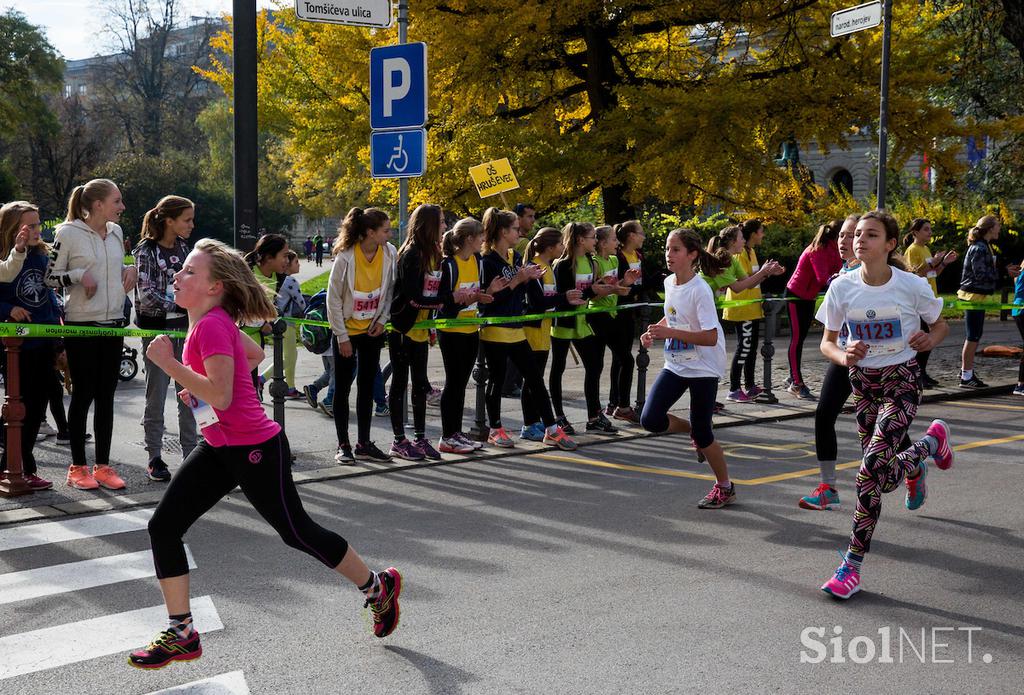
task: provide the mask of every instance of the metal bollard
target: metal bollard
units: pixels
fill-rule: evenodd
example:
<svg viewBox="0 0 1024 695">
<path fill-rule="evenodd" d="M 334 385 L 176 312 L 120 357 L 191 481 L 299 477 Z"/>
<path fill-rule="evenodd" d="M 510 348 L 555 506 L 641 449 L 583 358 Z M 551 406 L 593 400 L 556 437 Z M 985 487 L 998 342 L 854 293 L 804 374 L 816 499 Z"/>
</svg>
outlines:
<svg viewBox="0 0 1024 695">
<path fill-rule="evenodd" d="M 285 425 L 285 396 L 289 388 L 284 379 L 284 367 L 283 344 L 284 333 L 287 329 L 287 324 L 283 319 L 278 319 L 272 324 L 273 334 L 273 346 L 274 350 L 272 379 L 269 389 L 272 398 L 274 419 L 283 429 Z"/>
<path fill-rule="evenodd" d="M 2 410 L 6 425 L 6 441 L 7 471 L 0 473 L 0 497 L 13 497 L 33 493 L 24 477 L 21 444 L 22 425 L 25 415 L 25 407 L 21 398 L 21 391 L 19 364 L 22 338 L 3 338 L 7 354 L 6 397 Z"/>
<path fill-rule="evenodd" d="M 773 343 L 777 330 L 777 321 L 778 315 L 785 306 L 785 301 L 765 301 L 767 310 L 765 318 L 765 336 L 760 349 L 763 362 L 763 392 L 756 396 L 755 401 L 761 403 L 773 404 L 778 403 L 778 399 L 774 394 L 772 388 L 772 361 L 775 351 Z"/>
<path fill-rule="evenodd" d="M 642 413 L 646 398 L 646 378 L 650 360 L 648 349 L 640 342 L 636 360 L 637 373 L 636 388 L 636 404 L 634 410 L 638 415 Z M 647 327 L 650 323 L 650 307 L 642 306 L 639 311 L 640 325 L 644 327 L 642 332 L 646 332 Z"/>
<path fill-rule="evenodd" d="M 1005 305 L 1010 303 L 1009 294 L 1009 289 L 1004 287 L 1001 293 L 1001 304 Z M 1008 321 L 1011 310 L 1005 309 L 1000 309 L 999 314 L 999 321 Z"/>
<path fill-rule="evenodd" d="M 484 355 L 483 341 L 479 342 L 477 361 L 472 375 L 477 384 L 476 391 L 475 422 L 469 433 L 471 439 L 482 442 L 486 442 L 489 434 L 486 417 L 486 388 L 489 376 Z"/>
</svg>

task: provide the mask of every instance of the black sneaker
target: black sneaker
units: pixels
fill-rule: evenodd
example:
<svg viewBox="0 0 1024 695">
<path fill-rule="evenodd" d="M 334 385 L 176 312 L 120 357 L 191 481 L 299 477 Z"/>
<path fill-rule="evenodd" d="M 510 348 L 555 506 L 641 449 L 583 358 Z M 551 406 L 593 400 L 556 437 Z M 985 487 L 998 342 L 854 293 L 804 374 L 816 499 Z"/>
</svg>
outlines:
<svg viewBox="0 0 1024 695">
<path fill-rule="evenodd" d="M 147 469 L 147 473 L 150 480 L 161 482 L 169 482 L 172 476 L 167 466 L 159 456 L 150 460 Z"/>
<path fill-rule="evenodd" d="M 396 568 L 391 567 L 378 574 L 381 585 L 379 595 L 374 599 L 367 599 L 363 607 L 370 607 L 373 620 L 373 632 L 376 637 L 381 638 L 388 636 L 397 628 L 400 616 L 399 599 L 402 588 L 402 576 Z"/>
<path fill-rule="evenodd" d="M 923 374 L 922 379 L 923 389 L 934 389 L 939 387 L 940 383 L 936 380 L 927 374 Z"/>
<path fill-rule="evenodd" d="M 354 463 L 355 460 L 351 446 L 347 444 L 343 444 L 338 449 L 334 459 L 336 463 L 346 465 Z"/>
<path fill-rule="evenodd" d="M 576 435 L 576 432 L 573 426 L 569 422 L 565 416 L 556 419 L 556 424 L 561 427 L 563 431 L 567 434 L 571 436 Z"/>
<path fill-rule="evenodd" d="M 58 444 L 65 445 L 69 445 L 71 440 L 70 434 L 66 432 L 62 433 L 58 432 L 55 439 Z M 86 442 L 90 441 L 94 436 L 90 433 L 86 433 L 85 438 Z"/>
<path fill-rule="evenodd" d="M 586 425 L 586 431 L 601 434 L 613 434 L 617 433 L 617 430 L 605 416 L 602 412 L 595 420 L 589 421 Z"/>
<path fill-rule="evenodd" d="M 202 654 L 202 650 L 199 633 L 193 629 L 190 636 L 186 638 L 180 638 L 173 630 L 165 630 L 151 643 L 146 647 L 129 653 L 128 662 L 134 667 L 144 669 L 159 669 L 174 661 L 188 661 L 198 659 Z"/>
<path fill-rule="evenodd" d="M 372 442 L 358 443 L 354 450 L 354 459 L 365 461 L 388 462 L 392 461 L 392 458 L 383 452 Z"/>
<path fill-rule="evenodd" d="M 973 374 L 970 379 L 961 379 L 959 384 L 960 388 L 987 388 L 988 385 L 978 378 L 976 374 Z"/>
<path fill-rule="evenodd" d="M 313 389 L 312 385 L 307 385 L 302 388 L 307 402 L 314 410 L 318 408 L 318 403 L 317 392 Z"/>
</svg>

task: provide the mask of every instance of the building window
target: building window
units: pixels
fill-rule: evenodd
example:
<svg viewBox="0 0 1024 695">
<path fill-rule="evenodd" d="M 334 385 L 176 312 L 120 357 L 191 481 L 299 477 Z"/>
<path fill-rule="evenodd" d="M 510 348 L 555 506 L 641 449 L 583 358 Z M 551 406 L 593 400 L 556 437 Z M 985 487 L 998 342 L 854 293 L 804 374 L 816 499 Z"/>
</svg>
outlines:
<svg viewBox="0 0 1024 695">
<path fill-rule="evenodd" d="M 73 94 L 73 85 L 67 83 L 64 87 L 64 94 L 65 98 L 70 98 Z"/>
<path fill-rule="evenodd" d="M 80 96 L 84 96 L 87 92 L 87 87 L 85 84 L 82 84 L 78 85 L 78 93 Z"/>
</svg>

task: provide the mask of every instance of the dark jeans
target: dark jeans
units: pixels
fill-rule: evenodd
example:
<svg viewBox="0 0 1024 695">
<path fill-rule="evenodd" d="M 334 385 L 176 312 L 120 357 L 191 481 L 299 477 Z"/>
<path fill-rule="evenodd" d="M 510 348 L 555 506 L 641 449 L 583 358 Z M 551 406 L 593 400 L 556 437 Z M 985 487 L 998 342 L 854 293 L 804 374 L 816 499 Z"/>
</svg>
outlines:
<svg viewBox="0 0 1024 695">
<path fill-rule="evenodd" d="M 349 399 L 352 382 L 351 374 L 358 367 L 356 379 L 356 394 L 357 442 L 366 443 L 370 441 L 370 433 L 373 405 L 374 384 L 379 368 L 380 353 L 384 342 L 384 335 L 372 337 L 366 334 L 349 335 L 353 351 L 350 357 L 342 357 L 338 348 L 337 339 L 332 344 L 336 374 L 336 391 L 333 403 L 334 421 L 339 445 L 350 445 L 348 426 L 350 416 Z"/>
<path fill-rule="evenodd" d="M 93 407 L 93 422 L 95 442 L 95 464 L 100 465 L 109 464 L 113 425 L 114 394 L 118 385 L 123 337 L 73 337 L 64 341 L 73 384 L 73 388 L 68 416 L 72 461 L 73 465 L 87 465 L 85 446 L 86 423 L 90 407 Z M 72 324 L 68 325 L 95 325 L 91 324 Z"/>
</svg>

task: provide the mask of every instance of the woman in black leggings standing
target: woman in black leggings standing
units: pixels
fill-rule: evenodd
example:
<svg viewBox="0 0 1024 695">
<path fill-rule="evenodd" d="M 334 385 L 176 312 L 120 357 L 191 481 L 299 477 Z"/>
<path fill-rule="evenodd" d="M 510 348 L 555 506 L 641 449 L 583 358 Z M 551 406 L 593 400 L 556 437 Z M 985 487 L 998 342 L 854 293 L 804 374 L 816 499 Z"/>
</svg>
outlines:
<svg viewBox="0 0 1024 695">
<path fill-rule="evenodd" d="M 105 328 L 121 328 L 126 325 L 125 307 L 126 293 L 134 289 L 137 279 L 136 267 L 124 265 L 124 239 L 122 229 L 116 223 L 125 208 L 117 185 L 106 179 L 95 179 L 74 189 L 68 204 L 66 221 L 57 227 L 46 280 L 48 285 L 66 292 L 65 309 L 66 324 Z M 114 394 L 118 383 L 123 337 L 102 335 L 93 337 L 72 337 L 64 341 L 74 388 L 68 413 L 72 459 L 67 478 L 67 485 L 84 490 L 92 490 L 102 486 L 111 490 L 124 489 L 125 483 L 109 464 L 113 425 Z M 95 441 L 95 465 L 90 472 L 86 458 L 86 422 L 90 406 L 93 410 Z"/>
</svg>

